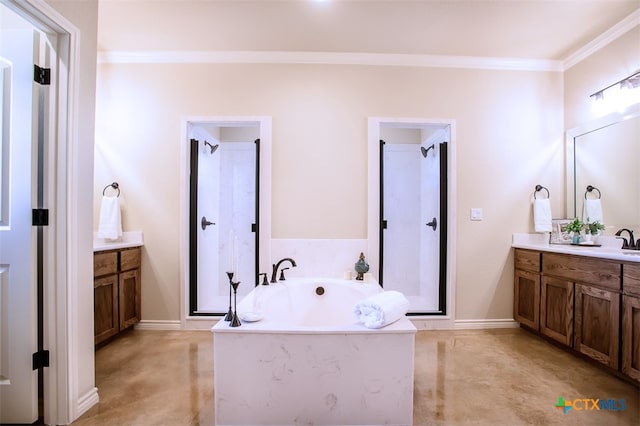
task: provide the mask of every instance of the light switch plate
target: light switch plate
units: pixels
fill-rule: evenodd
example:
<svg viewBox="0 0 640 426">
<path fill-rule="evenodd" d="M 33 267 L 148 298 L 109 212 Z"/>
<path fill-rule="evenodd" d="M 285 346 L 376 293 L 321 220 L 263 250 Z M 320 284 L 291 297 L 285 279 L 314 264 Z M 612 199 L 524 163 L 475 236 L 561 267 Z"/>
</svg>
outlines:
<svg viewBox="0 0 640 426">
<path fill-rule="evenodd" d="M 470 217 L 472 221 L 481 221 L 483 218 L 483 212 L 482 208 L 471 208 Z"/>
</svg>

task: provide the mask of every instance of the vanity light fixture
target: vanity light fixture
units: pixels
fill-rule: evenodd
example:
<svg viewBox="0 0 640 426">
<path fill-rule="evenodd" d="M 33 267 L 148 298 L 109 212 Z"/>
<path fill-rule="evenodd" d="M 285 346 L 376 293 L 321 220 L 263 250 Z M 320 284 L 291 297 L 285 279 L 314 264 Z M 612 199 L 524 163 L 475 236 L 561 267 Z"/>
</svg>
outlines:
<svg viewBox="0 0 640 426">
<path fill-rule="evenodd" d="M 632 105 L 640 103 L 640 71 L 637 72 L 590 95 L 592 102 L 593 111 L 600 116 L 616 111 L 621 112 Z"/>
</svg>

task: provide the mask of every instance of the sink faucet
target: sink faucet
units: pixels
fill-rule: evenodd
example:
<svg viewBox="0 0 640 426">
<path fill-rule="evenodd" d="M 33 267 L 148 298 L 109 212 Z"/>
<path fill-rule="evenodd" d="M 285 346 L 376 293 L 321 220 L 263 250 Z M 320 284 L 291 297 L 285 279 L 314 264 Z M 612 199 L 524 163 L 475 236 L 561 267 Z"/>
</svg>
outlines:
<svg viewBox="0 0 640 426">
<path fill-rule="evenodd" d="M 629 229 L 625 228 L 619 230 L 615 233 L 616 237 L 623 239 L 623 244 L 622 249 L 639 249 L 640 247 L 637 247 L 636 244 L 634 237 L 633 231 Z M 626 231 L 629 235 L 629 240 L 628 240 L 620 235 L 624 232 Z M 638 246 L 639 244 L 640 246 L 640 240 L 639 242 Z"/>
<path fill-rule="evenodd" d="M 290 262 L 292 267 L 297 267 L 296 263 L 293 259 L 289 258 L 283 258 L 275 264 L 273 264 L 273 267 L 271 279 L 270 283 L 275 283 L 277 282 L 276 278 L 278 269 L 283 262 L 288 261 Z"/>
</svg>

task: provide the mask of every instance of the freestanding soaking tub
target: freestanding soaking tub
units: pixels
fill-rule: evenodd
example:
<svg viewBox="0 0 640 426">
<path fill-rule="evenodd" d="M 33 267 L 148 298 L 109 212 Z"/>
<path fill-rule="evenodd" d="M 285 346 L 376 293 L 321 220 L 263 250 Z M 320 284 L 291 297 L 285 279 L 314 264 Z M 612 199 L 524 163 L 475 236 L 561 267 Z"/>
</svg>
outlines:
<svg viewBox="0 0 640 426">
<path fill-rule="evenodd" d="M 230 327 L 228 322 L 221 320 L 212 329 L 214 336 L 214 373 L 215 417 L 217 425 L 295 425 L 299 424 L 346 425 L 412 425 L 415 326 L 405 317 L 381 329 L 369 329 L 357 323 L 353 312 L 355 304 L 370 295 L 382 291 L 377 283 L 317 278 L 293 279 L 254 289 L 238 306 L 239 315 L 254 322 L 245 320 L 240 327 Z"/>
</svg>

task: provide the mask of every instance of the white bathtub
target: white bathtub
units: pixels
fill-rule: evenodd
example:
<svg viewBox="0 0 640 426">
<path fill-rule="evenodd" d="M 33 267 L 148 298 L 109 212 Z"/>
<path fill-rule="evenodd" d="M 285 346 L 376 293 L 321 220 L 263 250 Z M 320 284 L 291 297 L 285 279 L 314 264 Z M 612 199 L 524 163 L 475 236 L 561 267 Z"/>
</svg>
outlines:
<svg viewBox="0 0 640 426">
<path fill-rule="evenodd" d="M 264 317 L 258 322 L 243 322 L 240 327 L 230 328 L 228 322 L 220 321 L 214 327 L 214 367 L 215 417 L 217 425 L 283 425 L 308 424 L 341 425 L 412 424 L 413 402 L 413 372 L 415 328 L 406 317 L 381 329 L 371 330 L 357 323 L 353 311 L 355 304 L 369 295 L 382 291 L 378 284 L 334 279 L 292 279 L 256 289 L 238 304 L 238 312 L 246 314 L 253 312 Z"/>
</svg>

